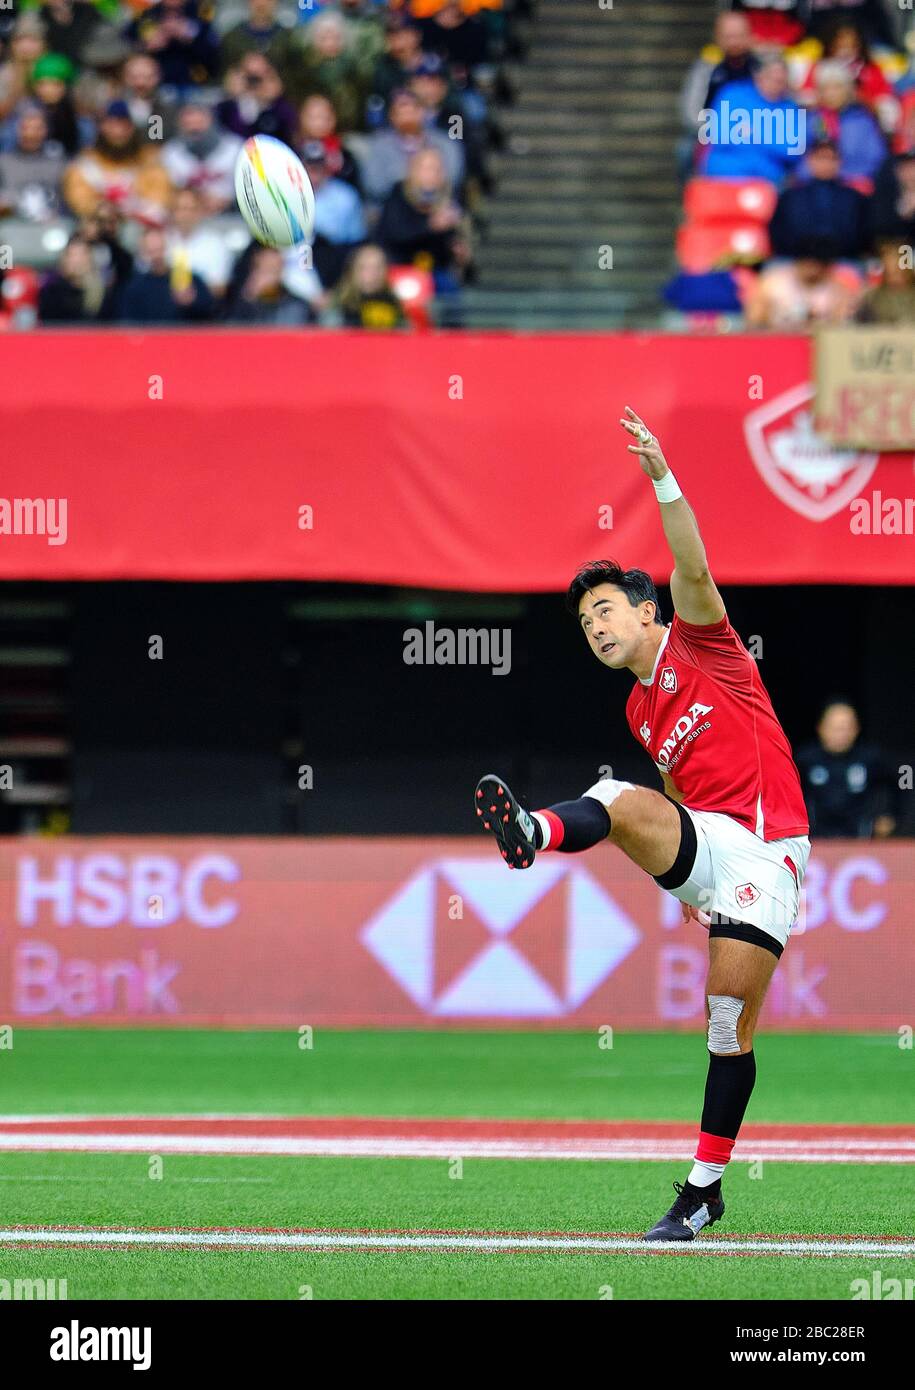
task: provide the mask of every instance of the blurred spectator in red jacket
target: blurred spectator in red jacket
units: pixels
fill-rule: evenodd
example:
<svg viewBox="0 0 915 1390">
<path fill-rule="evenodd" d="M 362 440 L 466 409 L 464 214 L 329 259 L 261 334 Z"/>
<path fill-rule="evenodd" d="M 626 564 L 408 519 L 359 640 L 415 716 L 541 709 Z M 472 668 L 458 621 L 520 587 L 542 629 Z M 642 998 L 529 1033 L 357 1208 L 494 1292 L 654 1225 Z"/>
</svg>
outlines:
<svg viewBox="0 0 915 1390">
<path fill-rule="evenodd" d="M 820 62 L 835 61 L 844 65 L 855 82 L 855 99 L 872 111 L 886 132 L 892 133 L 900 122 L 900 104 L 880 67 L 873 61 L 867 44 L 855 22 L 835 18 L 823 32 L 823 54 Z M 800 98 L 807 104 L 812 104 L 815 99 L 817 72 L 821 63 L 816 63 L 809 72 L 803 83 Z"/>
<path fill-rule="evenodd" d="M 42 286 L 39 296 L 39 320 L 44 323 L 92 323 L 111 319 L 113 311 L 113 292 L 106 285 L 94 262 L 91 249 L 79 234 L 72 236 L 60 256 L 56 269 Z"/>
<path fill-rule="evenodd" d="M 178 134 L 165 145 L 162 154 L 163 164 L 175 189 L 192 189 L 200 194 L 205 212 L 213 216 L 234 207 L 234 168 L 242 142 L 240 138 L 220 128 L 210 107 L 197 100 L 183 105 L 178 116 Z"/>
<path fill-rule="evenodd" d="M 224 129 L 244 139 L 257 134 L 270 135 L 293 146 L 297 122 L 295 109 L 286 98 L 282 81 L 275 67 L 260 53 L 250 52 L 228 73 L 224 85 L 229 97 L 219 103 L 216 110 L 219 121 Z"/>
<path fill-rule="evenodd" d="M 752 28 L 754 43 L 775 48 L 782 48 L 798 42 L 804 35 L 803 13 L 806 5 L 804 0 L 770 0 L 733 0 L 729 8 L 746 13 Z"/>
<path fill-rule="evenodd" d="M 36 105 L 25 105 L 20 110 L 16 125 L 16 143 L 12 151 L 0 154 L 0 216 L 11 214 L 29 221 L 42 222 L 57 215 L 60 207 L 60 187 L 66 161 L 58 143 L 50 141 L 47 118 L 42 108 Z"/>
</svg>

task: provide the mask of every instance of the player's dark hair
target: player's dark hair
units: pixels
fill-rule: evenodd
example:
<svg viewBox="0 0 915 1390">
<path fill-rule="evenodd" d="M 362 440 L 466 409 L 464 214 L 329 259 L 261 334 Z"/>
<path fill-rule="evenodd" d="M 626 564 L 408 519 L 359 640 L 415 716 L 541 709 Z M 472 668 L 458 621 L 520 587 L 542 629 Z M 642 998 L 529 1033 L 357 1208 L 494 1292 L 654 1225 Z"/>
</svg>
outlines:
<svg viewBox="0 0 915 1390">
<path fill-rule="evenodd" d="M 657 590 L 650 576 L 645 572 L 638 569 L 623 570 L 617 562 L 610 560 L 589 562 L 579 569 L 567 590 L 566 601 L 569 612 L 577 617 L 580 598 L 600 584 L 610 584 L 622 590 L 626 595 L 631 606 L 636 607 L 647 599 L 655 604 L 654 622 L 664 627 Z"/>
</svg>

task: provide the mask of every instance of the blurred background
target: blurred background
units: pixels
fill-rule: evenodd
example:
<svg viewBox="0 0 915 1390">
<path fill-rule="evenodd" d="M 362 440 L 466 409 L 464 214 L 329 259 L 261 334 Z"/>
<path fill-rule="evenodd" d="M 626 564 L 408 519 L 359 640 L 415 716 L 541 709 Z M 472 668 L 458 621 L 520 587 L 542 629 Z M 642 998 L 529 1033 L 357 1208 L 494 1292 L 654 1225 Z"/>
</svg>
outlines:
<svg viewBox="0 0 915 1390">
<path fill-rule="evenodd" d="M 900 253 L 915 232 L 915 38 L 911 13 L 879 0 L 737 3 L 667 0 L 342 0 L 338 2 L 22 0 L 0 10 L 0 432 L 21 496 L 70 496 L 70 543 L 50 548 L 6 525 L 0 543 L 0 832 L 67 845 L 67 836 L 469 836 L 471 787 L 492 766 L 537 805 L 580 793 L 601 767 L 656 786 L 656 774 L 624 727 L 627 687 L 590 662 L 558 596 L 574 564 L 605 552 L 669 577 L 651 507 L 610 489 L 611 523 L 596 521 L 615 410 L 630 399 L 660 432 L 697 508 L 737 631 L 765 642 L 763 675 L 797 754 L 816 838 L 843 842 L 902 842 L 892 868 L 894 891 L 911 878 L 913 723 L 907 711 L 913 580 L 911 527 L 849 536 L 848 504 L 875 473 L 887 497 L 912 498 L 912 444 L 870 454 L 819 437 L 812 426 L 811 331 L 821 325 L 904 327 L 915 320 L 915 273 Z M 286 473 L 355 507 L 365 526 L 376 481 L 406 507 L 416 550 L 434 549 L 421 581 L 394 541 L 362 566 L 340 515 L 324 551 L 250 558 L 252 535 L 212 519 L 221 466 L 235 491 L 221 521 Z M 243 138 L 273 134 L 301 154 L 318 195 L 315 247 L 282 253 L 253 245 L 235 210 L 232 169 Z M 443 628 L 511 631 L 511 671 L 496 677 L 485 665 L 405 666 L 404 631 L 431 621 Z M 537 354 L 526 397 L 494 373 L 490 395 L 428 402 L 427 365 L 482 361 L 484 339 L 501 362 Z M 161 343 L 175 354 L 164 402 L 180 377 L 178 413 L 157 416 L 126 371 L 156 372 Z M 551 546 L 544 514 L 573 498 L 581 479 L 587 511 Z M 530 565 L 482 563 L 508 533 Z M 727 134 L 733 111 L 765 118 L 749 142 Z M 296 434 L 251 425 L 286 410 L 293 396 Z M 505 532 L 494 533 L 486 473 L 504 508 Z M 15 882 L 21 848 L 6 840 L 6 887 Z M 130 504 L 163 511 L 131 531 Z M 168 659 L 150 660 L 149 635 L 165 633 Z M 530 497 L 546 494 L 535 531 L 528 532 Z M 506 439 L 518 446 L 499 477 Z"/>
</svg>

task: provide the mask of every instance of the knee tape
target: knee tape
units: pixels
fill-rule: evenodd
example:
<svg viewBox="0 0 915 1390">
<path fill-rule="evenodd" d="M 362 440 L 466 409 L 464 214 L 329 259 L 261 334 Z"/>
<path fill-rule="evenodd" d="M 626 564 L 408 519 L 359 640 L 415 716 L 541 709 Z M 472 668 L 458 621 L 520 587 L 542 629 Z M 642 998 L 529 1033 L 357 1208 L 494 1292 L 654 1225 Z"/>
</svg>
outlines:
<svg viewBox="0 0 915 1390">
<path fill-rule="evenodd" d="M 744 1000 L 731 996 L 708 996 L 709 1012 L 708 1039 L 708 1048 L 710 1052 L 718 1054 L 731 1054 L 740 1052 L 737 1030 L 738 1021 L 744 1006 Z"/>
<path fill-rule="evenodd" d="M 623 791 L 636 789 L 633 784 L 608 778 L 598 782 L 582 794 L 596 800 L 608 809 Z"/>
</svg>

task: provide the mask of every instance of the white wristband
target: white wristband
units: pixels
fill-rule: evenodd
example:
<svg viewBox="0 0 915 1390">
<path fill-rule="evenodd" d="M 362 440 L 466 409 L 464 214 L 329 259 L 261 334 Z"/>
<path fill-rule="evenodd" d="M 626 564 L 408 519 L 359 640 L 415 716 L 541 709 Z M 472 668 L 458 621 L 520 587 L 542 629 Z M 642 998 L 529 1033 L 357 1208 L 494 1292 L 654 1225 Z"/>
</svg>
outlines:
<svg viewBox="0 0 915 1390">
<path fill-rule="evenodd" d="M 659 503 L 671 502 L 682 497 L 682 492 L 672 472 L 670 470 L 659 480 L 651 480 Z"/>
</svg>

